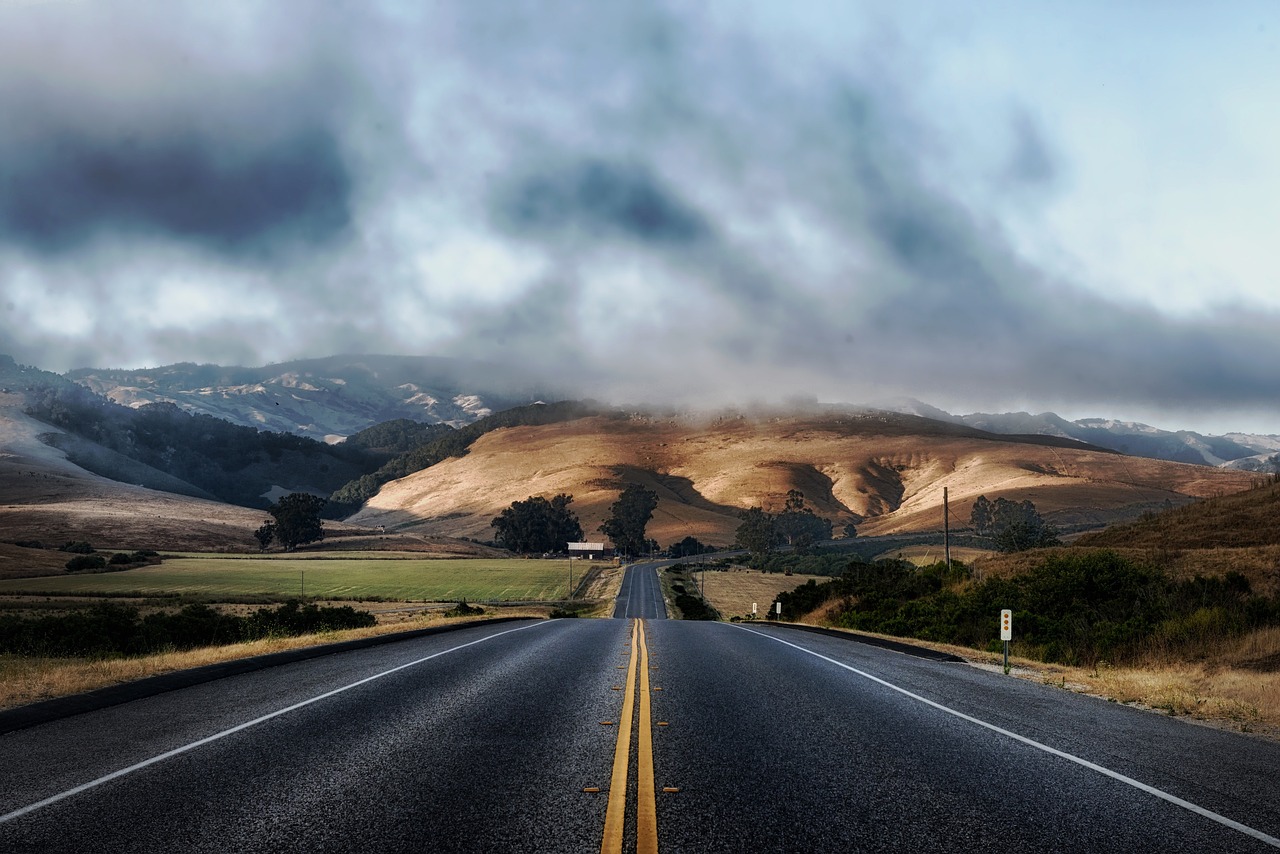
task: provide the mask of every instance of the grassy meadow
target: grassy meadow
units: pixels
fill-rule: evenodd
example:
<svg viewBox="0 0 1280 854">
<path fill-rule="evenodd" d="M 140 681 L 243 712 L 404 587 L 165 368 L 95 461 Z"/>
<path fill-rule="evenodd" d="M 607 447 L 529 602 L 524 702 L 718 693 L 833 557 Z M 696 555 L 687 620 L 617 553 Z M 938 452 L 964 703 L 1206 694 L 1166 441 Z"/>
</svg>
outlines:
<svg viewBox="0 0 1280 854">
<path fill-rule="evenodd" d="M 297 597 L 328 600 L 467 601 L 494 602 L 549 601 L 565 598 L 569 586 L 567 561 L 507 559 L 420 559 L 344 555 L 332 558 L 273 556 L 204 555 L 167 558 L 160 564 L 126 571 L 0 580 L 0 595 L 182 597 L 222 602 Z M 575 583 L 587 567 L 574 565 Z"/>
</svg>

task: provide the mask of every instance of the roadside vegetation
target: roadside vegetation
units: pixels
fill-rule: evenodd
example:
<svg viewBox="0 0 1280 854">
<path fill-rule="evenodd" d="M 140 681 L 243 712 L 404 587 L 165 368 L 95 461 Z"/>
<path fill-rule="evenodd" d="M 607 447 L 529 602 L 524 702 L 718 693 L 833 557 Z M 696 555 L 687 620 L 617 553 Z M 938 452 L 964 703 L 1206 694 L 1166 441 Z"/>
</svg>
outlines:
<svg viewBox="0 0 1280 854">
<path fill-rule="evenodd" d="M 675 619 L 692 620 L 717 620 L 720 616 L 716 611 L 704 598 L 699 588 L 695 567 L 682 563 L 676 563 L 664 569 L 660 577 L 660 582 L 673 613 L 670 616 Z"/>
<path fill-rule="evenodd" d="M 80 657 L 153 654 L 160 651 L 183 650 L 279 636 L 292 636 L 373 626 L 376 618 L 349 606 L 320 606 L 292 601 L 275 608 L 262 608 L 245 617 L 225 613 L 206 605 L 192 604 L 175 611 L 158 611 L 142 616 L 136 607 L 106 602 L 85 609 L 31 618 L 0 614 L 0 654 L 57 657 Z"/>
<path fill-rule="evenodd" d="M 366 628 L 325 631 L 321 633 L 288 636 L 275 634 L 257 639 L 183 650 L 169 649 L 142 655 L 99 655 L 70 658 L 33 655 L 0 654 L 0 709 L 91 690 L 106 686 L 205 665 L 313 646 L 317 644 L 390 634 L 415 629 L 487 619 L 494 616 L 539 618 L 547 616 L 547 606 L 521 606 L 488 609 L 485 615 L 446 618 L 443 608 L 376 614 L 377 624 Z"/>
<path fill-rule="evenodd" d="M 1219 721 L 1280 736 L 1280 502 L 1280 484 L 1271 478 L 1248 491 L 1149 514 L 1139 521 L 1080 538 L 1074 545 L 984 556 L 968 564 L 936 562 L 919 568 L 904 560 L 854 560 L 831 582 L 812 581 L 780 596 L 787 618 L 865 632 L 917 639 L 976 660 L 994 660 L 1000 647 L 996 617 L 1003 607 L 1013 610 L 1015 672 L 1055 685 L 1178 714 Z"/>
<path fill-rule="evenodd" d="M 1014 650 L 1023 657 L 1046 662 L 1088 666 L 1136 663 L 1154 652 L 1190 659 L 1204 659 L 1223 643 L 1259 629 L 1280 624 L 1280 599 L 1256 594 L 1243 574 L 1177 580 L 1156 568 L 1139 564 L 1110 550 L 1060 550 L 1013 578 L 994 577 L 976 583 L 969 568 L 954 561 L 950 569 L 942 562 L 921 569 L 899 560 L 852 565 L 844 575 L 823 585 L 809 583 L 779 597 L 785 613 L 809 613 L 826 605 L 827 620 L 835 626 L 993 650 L 1000 647 L 995 617 L 1004 607 L 1012 610 L 1016 629 Z"/>
</svg>

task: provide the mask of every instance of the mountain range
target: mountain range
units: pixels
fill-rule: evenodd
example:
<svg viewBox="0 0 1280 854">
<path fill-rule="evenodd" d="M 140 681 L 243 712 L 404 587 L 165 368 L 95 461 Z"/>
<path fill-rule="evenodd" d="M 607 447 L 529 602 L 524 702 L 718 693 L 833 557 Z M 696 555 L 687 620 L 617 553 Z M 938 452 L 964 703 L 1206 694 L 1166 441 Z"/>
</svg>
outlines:
<svg viewBox="0 0 1280 854">
<path fill-rule="evenodd" d="M 335 441 L 375 424 L 399 418 L 460 427 L 494 412 L 543 399 L 561 399 L 569 394 L 555 382 L 520 370 L 481 362 L 422 356 L 342 355 L 249 368 L 185 363 L 140 370 L 79 369 L 64 376 L 116 402 L 133 407 L 162 401 L 241 425 Z M 837 410 L 884 410 L 969 426 L 995 434 L 1056 436 L 1135 456 L 1259 472 L 1280 471 L 1280 435 L 1233 433 L 1217 436 L 1182 430 L 1167 430 L 1140 423 L 1098 418 L 1070 421 L 1050 412 L 955 415 L 916 399 L 899 398 L 867 406 L 840 406 Z"/>
<path fill-rule="evenodd" d="M 640 407 L 613 408 L 587 402 L 541 403 L 547 384 L 477 364 L 411 357 L 345 356 L 248 369 L 184 364 L 143 371 L 80 371 L 58 375 L 0 360 L 0 540 L 96 539 L 125 546 L 177 547 L 195 532 L 206 547 L 249 549 L 265 503 L 287 490 L 327 495 L 344 534 L 371 542 L 387 537 L 490 539 L 490 520 L 516 499 L 570 492 L 586 533 L 594 533 L 623 487 L 638 482 L 660 495 L 650 534 L 664 545 L 688 536 L 722 544 L 731 542 L 740 511 L 754 505 L 777 511 L 790 489 L 802 491 L 812 509 L 841 529 L 853 524 L 862 535 L 939 530 L 944 492 L 950 491 L 952 527 L 967 526 L 969 506 L 978 495 L 1033 501 L 1051 522 L 1070 530 L 1083 530 L 1254 485 L 1256 474 L 1226 467 L 1280 446 L 1278 437 L 1206 437 L 1102 420 L 1069 422 L 1052 415 L 954 416 L 912 400 L 874 407 L 797 405 L 783 409 L 692 413 Z"/>
<path fill-rule="evenodd" d="M 549 386 L 518 370 L 472 361 L 422 356 L 340 355 L 257 367 L 232 367 L 187 363 L 137 370 L 77 369 L 64 376 L 117 403 L 136 408 L 151 403 L 172 403 L 191 413 L 210 415 L 236 424 L 335 442 L 377 423 L 403 418 L 458 427 L 495 412 L 550 396 Z"/>
</svg>

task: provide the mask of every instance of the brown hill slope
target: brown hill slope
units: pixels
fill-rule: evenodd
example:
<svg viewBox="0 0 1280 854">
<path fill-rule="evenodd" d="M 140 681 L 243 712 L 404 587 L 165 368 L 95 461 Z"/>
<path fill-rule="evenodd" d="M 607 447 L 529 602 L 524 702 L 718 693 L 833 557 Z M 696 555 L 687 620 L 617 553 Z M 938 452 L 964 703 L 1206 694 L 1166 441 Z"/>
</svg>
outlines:
<svg viewBox="0 0 1280 854">
<path fill-rule="evenodd" d="M 491 519 L 515 499 L 569 492 L 589 537 L 595 533 L 625 483 L 640 483 L 658 492 L 659 504 L 648 533 L 663 546 L 689 535 L 714 543 L 730 543 L 738 523 L 737 510 L 756 505 L 779 511 L 788 489 L 800 489 L 815 512 L 833 521 L 837 532 L 852 521 L 864 535 L 941 529 L 942 488 L 950 488 L 952 525 L 965 526 L 973 499 L 982 494 L 1032 500 L 1047 518 L 1063 526 L 1097 526 L 1174 503 L 1248 488 L 1249 474 L 1124 456 L 1067 442 L 995 435 L 920 418 L 873 413 L 754 419 L 738 416 L 707 420 L 635 416 L 628 420 L 590 418 L 557 425 L 499 430 L 480 438 L 465 457 L 451 459 L 386 486 L 350 521 L 401 530 L 489 539 Z"/>
<path fill-rule="evenodd" d="M 1080 537 L 1079 545 L 1159 549 L 1211 549 L 1280 546 L 1280 484 L 1269 478 L 1249 490 L 1215 497 L 1190 505 L 1168 509 L 1159 513 L 1150 514 L 1139 520 Z"/>
</svg>

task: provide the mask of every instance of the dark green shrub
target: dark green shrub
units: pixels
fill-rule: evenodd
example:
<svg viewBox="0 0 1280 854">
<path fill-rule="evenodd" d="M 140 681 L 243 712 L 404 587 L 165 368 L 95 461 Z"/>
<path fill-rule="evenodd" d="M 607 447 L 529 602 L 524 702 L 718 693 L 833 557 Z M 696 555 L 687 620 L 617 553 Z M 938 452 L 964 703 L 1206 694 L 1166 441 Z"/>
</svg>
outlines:
<svg viewBox="0 0 1280 854">
<path fill-rule="evenodd" d="M 479 615 L 485 613 L 483 608 L 469 605 L 464 598 L 455 607 L 444 612 L 444 616 L 449 617 L 455 617 Z"/>
<path fill-rule="evenodd" d="M 102 569 L 107 565 L 106 559 L 99 555 L 93 554 L 77 555 L 66 562 L 65 567 L 68 571 L 78 571 Z"/>
</svg>

